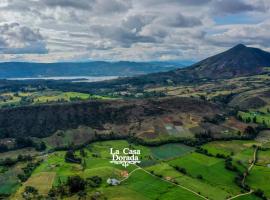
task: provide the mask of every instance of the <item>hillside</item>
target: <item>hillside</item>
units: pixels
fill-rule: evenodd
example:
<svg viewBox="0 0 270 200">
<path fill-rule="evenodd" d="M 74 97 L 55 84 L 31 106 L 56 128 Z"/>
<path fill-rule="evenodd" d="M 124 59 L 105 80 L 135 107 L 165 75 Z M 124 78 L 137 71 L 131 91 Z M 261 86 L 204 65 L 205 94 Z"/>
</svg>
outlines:
<svg viewBox="0 0 270 200">
<path fill-rule="evenodd" d="M 166 99 L 154 100 L 131 100 L 127 101 L 123 100 L 105 100 L 101 100 L 84 102 L 48 105 L 27 106 L 9 109 L 0 109 L 0 138 L 22 136 L 46 137 L 58 130 L 63 130 L 77 127 L 80 125 L 85 125 L 93 128 L 103 130 L 106 123 L 128 126 L 130 124 L 145 120 L 154 117 L 166 115 L 173 113 L 196 113 L 196 115 L 205 115 L 203 113 L 207 113 L 208 116 L 220 112 L 216 105 L 196 99 L 188 98 L 164 98 Z"/>
<path fill-rule="evenodd" d="M 161 72 L 167 71 L 175 69 L 179 67 L 183 67 L 181 64 L 173 62 L 125 62 L 127 61 L 115 62 L 96 61 L 92 62 L 75 62 L 53 63 L 38 63 L 16 62 L 12 62 L 0 63 L 0 78 L 23 78 L 61 76 L 61 77 L 68 76 L 131 76 L 150 73 Z"/>
<path fill-rule="evenodd" d="M 201 61 L 191 66 L 190 71 L 192 74 L 195 70 L 201 77 L 222 78 L 229 78 L 239 76 L 252 75 L 260 73 L 263 71 L 263 67 L 270 67 L 270 53 L 257 48 L 247 47 L 242 44 L 240 44 L 224 52 L 208 58 Z"/>
</svg>

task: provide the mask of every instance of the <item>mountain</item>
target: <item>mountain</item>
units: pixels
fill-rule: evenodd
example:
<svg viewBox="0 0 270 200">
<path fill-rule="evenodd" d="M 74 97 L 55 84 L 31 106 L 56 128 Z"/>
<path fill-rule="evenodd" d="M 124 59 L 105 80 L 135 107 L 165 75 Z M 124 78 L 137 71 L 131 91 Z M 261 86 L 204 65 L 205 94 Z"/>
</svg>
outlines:
<svg viewBox="0 0 270 200">
<path fill-rule="evenodd" d="M 268 66 L 270 70 L 270 53 L 257 48 L 248 47 L 242 44 L 239 44 L 226 51 L 216 55 L 212 56 L 190 66 L 185 68 L 164 72 L 149 74 L 139 77 L 132 78 L 129 82 L 133 82 L 138 83 L 141 85 L 154 84 L 167 84 L 168 82 L 173 83 L 190 83 L 200 81 L 206 79 L 224 79 L 243 76 L 247 76 L 259 74 L 266 72 Z"/>
<path fill-rule="evenodd" d="M 52 63 L 40 63 L 18 62 L 10 62 L 0 63 L 0 78 L 26 78 L 41 77 L 62 76 L 60 77 L 69 76 L 131 76 L 145 74 L 149 73 L 162 72 L 171 70 L 176 69 L 183 66 L 181 64 L 172 62 L 128 62 L 126 61 L 114 62 L 94 61 L 92 62 L 74 62 Z"/>
<path fill-rule="evenodd" d="M 193 73 L 200 74 L 198 75 L 202 77 L 215 78 L 227 78 L 239 76 L 251 75 L 260 73 L 263 71 L 263 67 L 270 67 L 270 53 L 257 48 L 247 47 L 243 44 L 239 44 L 234 47 L 222 53 L 213 56 L 203 60 L 191 66 L 189 70 Z"/>
<path fill-rule="evenodd" d="M 90 84 L 92 89 L 107 88 L 126 88 L 127 86 L 144 87 L 156 85 L 164 85 L 177 84 L 194 83 L 206 80 L 217 79 L 224 79 L 237 77 L 254 75 L 259 74 L 266 72 L 265 68 L 270 67 L 270 53 L 257 48 L 247 47 L 242 44 L 240 44 L 224 52 L 205 59 L 188 67 L 173 70 L 165 72 L 154 73 L 138 76 L 137 77 L 123 78 L 109 81 L 92 83 Z M 69 85 L 69 87 L 73 87 L 75 85 Z"/>
</svg>

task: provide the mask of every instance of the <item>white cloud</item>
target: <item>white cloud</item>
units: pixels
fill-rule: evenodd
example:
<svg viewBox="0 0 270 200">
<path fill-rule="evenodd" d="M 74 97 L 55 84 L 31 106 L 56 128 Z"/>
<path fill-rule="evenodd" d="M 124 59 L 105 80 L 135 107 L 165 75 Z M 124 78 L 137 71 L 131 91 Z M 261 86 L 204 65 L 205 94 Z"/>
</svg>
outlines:
<svg viewBox="0 0 270 200">
<path fill-rule="evenodd" d="M 270 4 L 269 0 L 147 0 L 141 1 L 133 0 L 25 0 L 1 0 L 0 5 L 0 19 L 2 23 L 0 27 L 0 60 L 20 60 L 51 61 L 75 59 L 80 60 L 92 59 L 103 60 L 162 60 L 166 59 L 185 60 L 198 60 L 223 50 L 240 42 L 264 48 L 270 48 L 269 35 L 269 10 Z M 234 24 L 239 14 L 246 19 L 247 24 Z M 223 18 L 227 25 L 216 24 L 216 17 Z M 253 24 L 254 18 L 257 23 Z"/>
</svg>

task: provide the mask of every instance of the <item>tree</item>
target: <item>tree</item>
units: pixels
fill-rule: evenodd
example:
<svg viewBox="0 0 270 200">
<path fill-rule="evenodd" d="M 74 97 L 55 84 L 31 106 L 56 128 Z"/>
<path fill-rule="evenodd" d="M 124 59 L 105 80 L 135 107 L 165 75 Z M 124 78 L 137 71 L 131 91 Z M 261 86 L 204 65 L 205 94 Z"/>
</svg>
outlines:
<svg viewBox="0 0 270 200">
<path fill-rule="evenodd" d="M 94 176 L 87 178 L 87 182 L 89 186 L 94 187 L 99 187 L 100 186 L 102 182 L 102 178 L 98 176 Z"/>
<path fill-rule="evenodd" d="M 254 194 L 264 200 L 268 200 L 267 199 L 264 193 L 261 189 L 258 189 L 254 191 Z"/>
<path fill-rule="evenodd" d="M 8 151 L 8 147 L 4 144 L 0 144 L 0 153 Z"/>
<path fill-rule="evenodd" d="M 76 192 L 82 191 L 84 190 L 86 185 L 86 181 L 79 176 L 77 175 L 75 176 L 68 177 L 67 184 L 67 185 L 69 188 L 70 193 L 78 193 Z"/>
<path fill-rule="evenodd" d="M 256 130 L 252 127 L 251 126 L 247 126 L 244 132 L 246 134 L 252 137 L 255 137 L 257 134 Z"/>
<path fill-rule="evenodd" d="M 70 150 L 66 152 L 65 156 L 65 160 L 66 162 L 75 163 L 79 163 L 80 165 L 81 161 L 81 158 L 77 158 L 75 155 L 73 150 Z"/>
<path fill-rule="evenodd" d="M 47 147 L 44 141 L 43 141 L 39 144 L 35 145 L 35 149 L 38 151 L 42 151 L 46 150 Z"/>
<path fill-rule="evenodd" d="M 26 186 L 23 193 L 22 192 L 22 197 L 27 200 L 35 200 L 39 198 L 37 198 L 38 196 L 38 190 L 35 188 L 31 186 Z"/>
<path fill-rule="evenodd" d="M 257 123 L 257 118 L 256 115 L 253 119 L 253 123 Z"/>
</svg>

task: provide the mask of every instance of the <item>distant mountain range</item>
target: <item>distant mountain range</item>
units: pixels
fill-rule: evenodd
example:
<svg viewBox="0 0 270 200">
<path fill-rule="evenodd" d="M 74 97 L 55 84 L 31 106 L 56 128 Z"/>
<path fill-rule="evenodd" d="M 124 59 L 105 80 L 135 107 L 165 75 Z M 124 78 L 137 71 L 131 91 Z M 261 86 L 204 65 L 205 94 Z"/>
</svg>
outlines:
<svg viewBox="0 0 270 200">
<path fill-rule="evenodd" d="M 114 62 L 94 61 L 92 62 L 74 62 L 52 63 L 40 63 L 18 62 L 10 62 L 0 63 L 0 78 L 22 78 L 45 77 L 82 76 L 132 76 L 151 73 L 168 71 L 179 68 L 181 68 L 184 66 L 176 62 L 128 62 L 126 61 Z"/>
<path fill-rule="evenodd" d="M 257 48 L 246 47 L 245 45 L 240 44 L 224 52 L 208 58 L 203 60 L 188 67 L 180 69 L 175 69 L 170 71 L 148 74 L 140 76 L 134 77 L 117 79 L 109 81 L 92 83 L 90 84 L 93 89 L 106 88 L 117 88 L 129 85 L 137 87 L 143 87 L 153 85 L 183 84 L 184 83 L 194 83 L 207 80 L 225 79 L 244 76 L 247 76 L 265 73 L 269 73 L 270 67 L 270 53 L 264 51 Z M 68 87 L 72 87 L 71 85 Z"/>
</svg>

